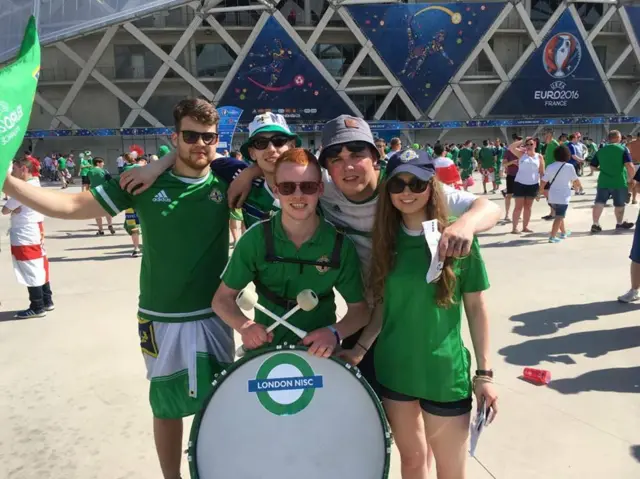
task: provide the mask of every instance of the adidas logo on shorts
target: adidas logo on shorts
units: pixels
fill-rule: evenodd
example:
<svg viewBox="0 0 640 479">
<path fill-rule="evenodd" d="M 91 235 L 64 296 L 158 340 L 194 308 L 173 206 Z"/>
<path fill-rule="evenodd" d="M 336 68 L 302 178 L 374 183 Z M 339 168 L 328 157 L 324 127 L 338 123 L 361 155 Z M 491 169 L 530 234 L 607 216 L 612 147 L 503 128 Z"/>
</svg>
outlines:
<svg viewBox="0 0 640 479">
<path fill-rule="evenodd" d="M 159 191 L 151 201 L 156 202 L 171 203 L 172 200 L 170 199 L 164 190 Z"/>
</svg>

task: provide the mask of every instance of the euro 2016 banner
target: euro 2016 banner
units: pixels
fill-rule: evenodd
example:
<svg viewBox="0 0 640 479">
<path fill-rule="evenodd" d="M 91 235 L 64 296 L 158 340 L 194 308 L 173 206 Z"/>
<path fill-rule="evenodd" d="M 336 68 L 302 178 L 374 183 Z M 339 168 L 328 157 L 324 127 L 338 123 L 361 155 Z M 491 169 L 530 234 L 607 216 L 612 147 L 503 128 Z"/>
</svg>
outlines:
<svg viewBox="0 0 640 479">
<path fill-rule="evenodd" d="M 21 145 L 28 126 L 37 85 L 40 68 L 40 48 L 35 19 L 31 17 L 28 23 L 19 53 L 15 61 L 0 71 L 0 190 L 4 182 L 8 168 Z"/>
<path fill-rule="evenodd" d="M 429 3 L 385 5 L 378 4 L 349 6 L 348 11 L 363 32 L 371 42 L 390 71 L 395 75 L 414 102 L 422 111 L 427 112 L 448 84 L 450 80 L 488 30 L 504 7 L 506 3 L 486 2 L 457 2 L 437 4 Z"/>
<path fill-rule="evenodd" d="M 238 122 L 244 110 L 231 106 L 222 106 L 217 108 L 220 118 L 218 130 L 219 136 L 219 140 L 217 148 L 218 153 L 222 154 L 225 150 L 230 151 L 232 147 L 232 141 L 236 128 Z"/>
<path fill-rule="evenodd" d="M 491 115 L 584 115 L 615 114 L 616 110 L 609 94 L 599 75 L 593 60 L 569 10 L 566 10 L 526 63 L 492 110 Z"/>
<path fill-rule="evenodd" d="M 319 72 L 275 18 L 270 17 L 257 37 L 244 61 L 221 99 L 220 103 L 235 105 L 244 110 L 242 121 L 250 121 L 255 115 L 270 111 L 281 114 L 289 120 L 327 120 L 351 111 L 337 93 Z"/>
</svg>

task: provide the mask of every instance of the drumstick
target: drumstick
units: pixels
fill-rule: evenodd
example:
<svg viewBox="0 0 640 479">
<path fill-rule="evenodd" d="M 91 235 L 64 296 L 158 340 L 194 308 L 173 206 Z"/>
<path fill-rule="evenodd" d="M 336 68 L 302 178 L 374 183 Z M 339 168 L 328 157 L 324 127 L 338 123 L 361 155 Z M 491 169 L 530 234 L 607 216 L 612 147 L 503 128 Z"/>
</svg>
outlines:
<svg viewBox="0 0 640 479">
<path fill-rule="evenodd" d="M 283 325 L 284 324 L 289 324 L 287 321 L 291 316 L 301 309 L 301 305 L 296 305 L 296 306 L 286 313 L 280 318 Z M 280 323 L 279 322 L 275 322 L 267 328 L 266 332 L 269 333 L 275 329 Z"/>
</svg>

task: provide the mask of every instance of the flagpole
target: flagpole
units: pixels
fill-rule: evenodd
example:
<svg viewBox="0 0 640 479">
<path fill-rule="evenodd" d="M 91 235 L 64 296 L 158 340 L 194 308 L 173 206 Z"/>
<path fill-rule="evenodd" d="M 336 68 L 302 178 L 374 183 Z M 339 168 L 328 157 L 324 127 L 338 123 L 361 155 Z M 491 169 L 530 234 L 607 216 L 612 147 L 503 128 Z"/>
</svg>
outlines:
<svg viewBox="0 0 640 479">
<path fill-rule="evenodd" d="M 40 6 L 41 0 L 34 0 L 33 10 L 32 13 L 35 18 L 36 22 L 36 28 L 37 28 L 39 24 L 39 20 Z"/>
</svg>

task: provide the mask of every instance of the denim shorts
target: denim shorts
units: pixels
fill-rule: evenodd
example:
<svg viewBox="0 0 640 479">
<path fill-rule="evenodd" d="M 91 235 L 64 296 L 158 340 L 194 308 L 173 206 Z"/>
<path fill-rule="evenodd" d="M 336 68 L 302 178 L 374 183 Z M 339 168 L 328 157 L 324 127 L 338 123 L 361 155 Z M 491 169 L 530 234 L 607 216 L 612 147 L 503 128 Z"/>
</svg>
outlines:
<svg viewBox="0 0 640 479">
<path fill-rule="evenodd" d="M 419 401 L 422 410 L 428 413 L 436 416 L 447 417 L 461 416 L 470 412 L 472 408 L 472 398 L 470 397 L 461 400 L 449 402 L 439 402 L 410 396 L 396 392 L 381 386 L 381 397 L 396 401 L 406 402 L 413 401 Z"/>
<path fill-rule="evenodd" d="M 638 230 L 638 226 L 640 223 L 640 214 L 636 223 L 636 228 L 634 234 L 630 256 L 632 262 L 640 264 L 640 233 Z"/>
<path fill-rule="evenodd" d="M 597 188 L 595 200 L 595 204 L 606 204 L 610 197 L 613 201 L 614 207 L 624 207 L 626 201 L 628 189 L 626 188 L 619 188 L 615 189 L 607 188 Z"/>
<path fill-rule="evenodd" d="M 567 210 L 569 205 L 565 204 L 549 204 L 550 207 L 554 209 L 555 214 L 555 218 L 564 218 L 566 215 Z"/>
</svg>

